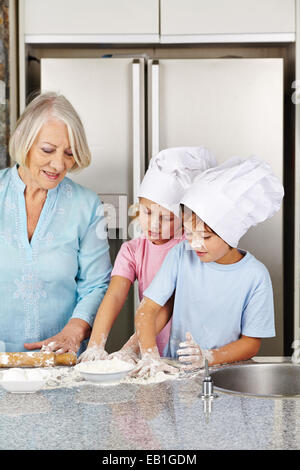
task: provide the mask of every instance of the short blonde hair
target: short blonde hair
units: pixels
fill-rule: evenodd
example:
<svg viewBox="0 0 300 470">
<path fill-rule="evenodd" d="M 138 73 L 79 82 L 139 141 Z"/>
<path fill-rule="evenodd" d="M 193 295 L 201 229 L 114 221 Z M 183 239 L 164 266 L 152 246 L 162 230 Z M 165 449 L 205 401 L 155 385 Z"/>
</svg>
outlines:
<svg viewBox="0 0 300 470">
<path fill-rule="evenodd" d="M 42 127 L 51 116 L 61 120 L 66 124 L 71 147 L 75 163 L 70 171 L 74 171 L 85 168 L 91 164 L 91 155 L 82 121 L 74 108 L 68 100 L 62 95 L 53 92 L 41 93 L 29 103 L 20 117 L 17 122 L 16 128 L 11 136 L 9 144 L 9 152 L 12 159 L 22 166 L 26 166 L 27 155 Z"/>
</svg>

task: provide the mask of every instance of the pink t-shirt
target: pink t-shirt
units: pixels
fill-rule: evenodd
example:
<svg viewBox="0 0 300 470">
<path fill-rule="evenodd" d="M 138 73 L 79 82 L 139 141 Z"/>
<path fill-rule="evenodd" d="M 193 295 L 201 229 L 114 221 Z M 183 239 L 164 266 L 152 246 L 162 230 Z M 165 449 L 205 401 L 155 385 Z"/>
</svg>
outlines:
<svg viewBox="0 0 300 470">
<path fill-rule="evenodd" d="M 151 283 L 155 275 L 160 268 L 168 252 L 176 245 L 185 239 L 184 235 L 180 238 L 174 238 L 163 244 L 157 245 L 153 243 L 143 236 L 123 243 L 116 258 L 111 276 L 115 275 L 124 277 L 133 282 L 138 279 L 139 299 L 143 299 L 143 293 Z M 160 354 L 163 355 L 163 351 L 169 339 L 172 317 L 167 324 L 156 337 L 157 344 Z"/>
</svg>

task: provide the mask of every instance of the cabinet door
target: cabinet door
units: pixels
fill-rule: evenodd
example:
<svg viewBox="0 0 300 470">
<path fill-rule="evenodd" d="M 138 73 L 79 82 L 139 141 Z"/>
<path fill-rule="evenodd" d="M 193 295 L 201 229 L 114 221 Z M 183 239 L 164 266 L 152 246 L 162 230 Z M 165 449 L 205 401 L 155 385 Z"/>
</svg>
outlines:
<svg viewBox="0 0 300 470">
<path fill-rule="evenodd" d="M 151 42 L 154 36 L 159 34 L 159 0 L 62 0 L 20 0 L 20 5 L 23 10 L 24 21 L 23 28 L 27 42 L 33 42 L 35 36 L 39 36 L 39 40 L 43 43 L 43 37 L 49 42 L 58 35 L 59 42 L 72 41 L 69 37 L 79 37 L 80 42 L 84 42 L 84 36 L 87 35 L 86 41 L 91 41 L 91 36 L 95 36 L 103 42 L 112 40 L 111 35 L 117 35 L 118 42 L 122 42 L 122 35 L 130 35 L 134 41 L 134 35 L 138 35 L 137 39 L 144 35 Z M 28 41 L 28 37 L 33 40 Z"/>
<path fill-rule="evenodd" d="M 268 162 L 279 179 L 283 182 L 283 59 L 165 59 L 154 62 L 148 75 L 150 79 L 149 87 L 152 97 L 152 114 L 148 120 L 151 129 L 148 143 L 153 146 L 149 149 L 149 156 L 164 148 L 180 146 L 206 146 L 216 157 L 219 164 L 233 156 L 244 158 L 254 155 Z M 270 219 L 250 229 L 241 239 L 239 247 L 249 251 L 268 267 L 271 276 L 274 291 L 276 322 L 276 337 L 263 342 L 260 354 L 271 355 L 283 355 L 283 208 Z"/>
<path fill-rule="evenodd" d="M 161 33 L 163 42 L 173 41 L 177 35 L 182 35 L 181 41 L 188 41 L 191 36 L 199 36 L 198 40 L 205 39 L 205 35 L 223 35 L 222 42 L 226 41 L 226 34 L 229 40 L 235 40 L 230 35 L 245 35 L 249 42 L 256 39 L 256 34 L 263 41 L 263 35 L 267 34 L 268 36 L 278 34 L 278 38 L 288 38 L 293 41 L 295 30 L 295 0 L 228 0 L 224 1 L 216 0 L 161 0 Z M 206 41 L 214 42 L 217 38 L 206 37 Z"/>
</svg>

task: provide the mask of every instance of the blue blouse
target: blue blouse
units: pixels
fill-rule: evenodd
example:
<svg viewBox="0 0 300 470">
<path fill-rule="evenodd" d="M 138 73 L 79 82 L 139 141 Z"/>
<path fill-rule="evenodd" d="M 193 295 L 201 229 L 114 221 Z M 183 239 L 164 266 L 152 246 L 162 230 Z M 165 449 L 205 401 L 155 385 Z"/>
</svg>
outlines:
<svg viewBox="0 0 300 470">
<path fill-rule="evenodd" d="M 102 205 L 97 195 L 92 191 L 74 182 L 67 177 L 54 189 L 49 190 L 36 229 L 29 243 L 27 229 L 27 219 L 24 194 L 25 185 L 19 176 L 17 166 L 0 171 L 0 351 L 26 351 L 24 343 L 44 340 L 60 332 L 70 318 L 80 318 L 92 325 L 98 308 L 110 282 L 111 264 Z"/>
</svg>

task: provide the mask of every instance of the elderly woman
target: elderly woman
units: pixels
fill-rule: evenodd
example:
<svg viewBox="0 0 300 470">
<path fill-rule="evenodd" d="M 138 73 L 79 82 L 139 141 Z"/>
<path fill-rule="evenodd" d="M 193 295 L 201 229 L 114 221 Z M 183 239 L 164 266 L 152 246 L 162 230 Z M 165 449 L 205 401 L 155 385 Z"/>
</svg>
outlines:
<svg viewBox="0 0 300 470">
<path fill-rule="evenodd" d="M 84 340 L 89 337 L 95 314 L 107 289 L 110 278 L 111 264 L 101 203 L 97 195 L 66 177 L 66 173 L 87 167 L 90 163 L 90 154 L 81 120 L 72 106 L 65 97 L 52 93 L 46 93 L 38 96 L 29 104 L 20 118 L 10 141 L 10 156 L 17 162 L 15 166 L 0 171 L 0 296 L 1 300 L 0 315 L 0 351 L 20 351 L 46 349 L 58 352 L 81 351 L 84 347 Z"/>
</svg>

